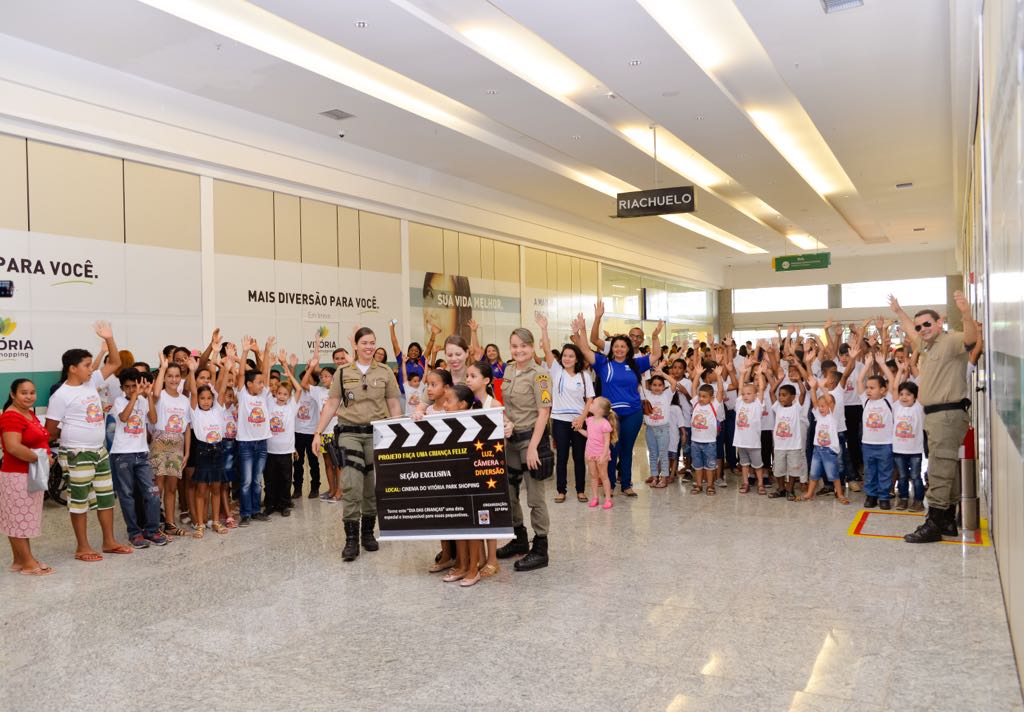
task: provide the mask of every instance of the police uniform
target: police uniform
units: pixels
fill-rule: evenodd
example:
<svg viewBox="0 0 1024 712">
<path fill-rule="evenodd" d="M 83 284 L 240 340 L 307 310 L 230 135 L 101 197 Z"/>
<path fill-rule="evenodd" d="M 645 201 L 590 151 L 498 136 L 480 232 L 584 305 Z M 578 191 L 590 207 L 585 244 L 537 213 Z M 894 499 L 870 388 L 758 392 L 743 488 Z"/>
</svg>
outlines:
<svg viewBox="0 0 1024 712">
<path fill-rule="evenodd" d="M 921 354 L 919 361 L 919 400 L 926 413 L 924 424 L 929 446 L 928 469 L 928 501 L 930 506 L 941 508 L 955 507 L 959 502 L 960 492 L 959 449 L 963 442 L 969 425 L 967 367 L 969 350 L 974 344 L 965 344 L 962 332 L 941 332 L 932 343 L 920 342 Z"/>
<path fill-rule="evenodd" d="M 536 536 L 547 537 L 549 525 L 549 516 L 547 506 L 547 486 L 554 470 L 554 457 L 546 431 L 538 446 L 538 452 L 541 462 L 539 469 L 529 470 L 527 463 L 527 453 L 540 408 L 550 408 L 552 404 L 551 379 L 546 367 L 531 362 L 524 368 L 511 364 L 505 371 L 503 385 L 504 402 L 506 415 L 513 424 L 513 433 L 508 439 L 506 452 L 513 522 L 516 528 L 523 528 L 524 518 L 520 500 L 520 488 L 525 479 L 528 506 L 531 511 L 531 524 Z"/>
<path fill-rule="evenodd" d="M 389 367 L 373 361 L 364 375 L 356 362 L 338 369 L 329 392 L 329 398 L 341 400 L 337 413 L 338 423 L 335 429 L 335 441 L 342 456 L 343 519 L 348 537 L 350 525 L 362 521 L 364 548 L 374 550 L 376 542 L 367 547 L 368 539 L 372 542 L 373 526 L 376 516 L 375 482 L 373 467 L 373 452 L 372 421 L 392 417 L 386 400 L 399 398 L 400 393 L 396 377 Z"/>
</svg>

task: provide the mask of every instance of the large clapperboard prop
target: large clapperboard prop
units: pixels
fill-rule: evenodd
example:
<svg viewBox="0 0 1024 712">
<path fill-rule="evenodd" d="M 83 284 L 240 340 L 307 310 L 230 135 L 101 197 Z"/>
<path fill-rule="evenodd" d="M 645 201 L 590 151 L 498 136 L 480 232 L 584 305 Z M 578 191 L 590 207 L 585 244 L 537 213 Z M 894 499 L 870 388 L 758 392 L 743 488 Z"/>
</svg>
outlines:
<svg viewBox="0 0 1024 712">
<path fill-rule="evenodd" d="M 509 501 L 502 407 L 427 416 L 418 422 L 406 417 L 373 422 L 378 520 L 381 540 L 456 539 L 490 539 L 512 536 L 512 522 Z"/>
</svg>

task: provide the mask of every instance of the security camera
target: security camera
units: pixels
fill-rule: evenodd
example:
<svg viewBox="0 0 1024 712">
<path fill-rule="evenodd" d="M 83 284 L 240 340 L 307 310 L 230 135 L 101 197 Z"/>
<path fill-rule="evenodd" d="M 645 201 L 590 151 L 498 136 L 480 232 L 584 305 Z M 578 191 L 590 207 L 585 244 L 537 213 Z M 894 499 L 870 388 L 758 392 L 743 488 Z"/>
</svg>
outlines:
<svg viewBox="0 0 1024 712">
<path fill-rule="evenodd" d="M 345 134 L 346 135 L 344 131 L 339 131 L 338 134 L 338 138 L 342 139 L 345 138 Z"/>
</svg>

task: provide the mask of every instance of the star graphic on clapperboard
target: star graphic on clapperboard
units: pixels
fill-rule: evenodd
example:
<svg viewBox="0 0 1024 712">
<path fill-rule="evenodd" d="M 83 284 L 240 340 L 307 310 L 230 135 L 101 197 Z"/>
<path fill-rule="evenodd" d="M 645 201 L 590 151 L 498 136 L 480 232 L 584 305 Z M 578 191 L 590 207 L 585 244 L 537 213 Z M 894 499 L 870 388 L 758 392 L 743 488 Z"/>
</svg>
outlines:
<svg viewBox="0 0 1024 712">
<path fill-rule="evenodd" d="M 502 452 L 504 447 L 504 443 L 499 442 L 494 445 L 494 448 L 496 452 Z"/>
<path fill-rule="evenodd" d="M 486 481 L 486 482 L 488 489 L 496 489 L 497 483 L 496 479 L 491 478 Z"/>
<path fill-rule="evenodd" d="M 478 452 L 482 451 L 484 446 L 484 444 L 478 440 L 474 443 L 474 446 Z"/>
</svg>

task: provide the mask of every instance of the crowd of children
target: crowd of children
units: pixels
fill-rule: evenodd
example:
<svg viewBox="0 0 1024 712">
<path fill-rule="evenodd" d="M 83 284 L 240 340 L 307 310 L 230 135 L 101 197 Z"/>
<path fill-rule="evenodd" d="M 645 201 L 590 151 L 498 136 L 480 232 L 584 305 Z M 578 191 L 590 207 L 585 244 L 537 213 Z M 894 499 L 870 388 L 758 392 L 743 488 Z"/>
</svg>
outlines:
<svg viewBox="0 0 1024 712">
<path fill-rule="evenodd" d="M 219 535 L 277 515 L 285 518 L 302 492 L 308 462 L 309 498 L 338 503 L 342 494 L 338 467 L 313 438 L 336 370 L 349 362 L 348 349 L 335 349 L 330 366 L 321 366 L 318 345 L 299 374 L 297 357 L 245 335 L 238 344 L 223 342 L 217 329 L 203 352 L 169 344 L 158 355 L 155 369 L 116 347 L 110 324 L 98 323 L 99 355 L 73 348 L 63 355 L 61 382 L 51 395 L 44 422 L 68 482 L 68 505 L 77 542 L 75 559 L 92 562 L 104 558 L 88 544 L 86 514 L 96 509 L 103 533 L 103 553 L 124 554 L 187 535 L 201 540 L 208 528 Z M 711 496 L 728 484 L 726 466 L 741 477 L 739 492 L 805 502 L 832 493 L 840 504 L 849 504 L 848 492 L 864 490 L 864 507 L 922 512 L 925 490 L 922 467 L 925 456 L 924 410 L 917 400 L 918 351 L 881 317 L 846 327 L 828 322 L 820 333 L 801 334 L 795 326 L 772 337 L 739 345 L 731 337 L 714 344 L 677 341 L 644 358 L 640 390 L 652 489 L 663 489 L 680 478 L 690 482 L 689 494 Z M 576 494 L 591 507 L 611 508 L 616 474 L 625 492 L 630 475 L 616 470 L 613 455 L 621 425 L 610 399 L 600 396 L 601 380 L 586 364 L 582 314 L 573 323 L 574 343 L 554 352 L 547 338 L 547 320 L 540 319 L 545 357 L 563 395 L 565 437 L 557 439 L 563 471 L 571 448 L 574 464 L 589 475 L 592 495 L 586 497 L 579 474 Z M 428 367 L 436 353 L 433 336 L 425 351 L 414 343 L 402 355 L 391 327 L 406 412 L 418 418 L 426 414 L 500 405 L 497 346 L 479 347 L 474 323 L 471 348 L 458 336 L 444 340 L 449 369 Z M 467 585 L 498 572 L 494 541 L 444 544 L 432 570 L 449 571 L 446 579 Z M 30 412 L 36 396 L 30 380 L 17 379 L 7 406 L 17 412 L 6 420 L 23 435 L 4 439 L 4 455 L 29 467 L 34 454 L 20 444 L 28 428 L 16 414 Z M 13 569 L 45 574 L 53 571 L 16 547 Z M 115 500 L 120 504 L 130 546 L 118 543 L 111 513 Z M 623 363 L 637 372 L 631 347 L 637 340 L 632 333 L 616 348 L 629 354 Z M 19 491 L 4 498 L 20 497 L 18 506 L 42 505 Z M 565 472 L 560 473 L 559 503 L 565 500 Z M 321 495 L 321 456 L 327 482 Z"/>
</svg>

